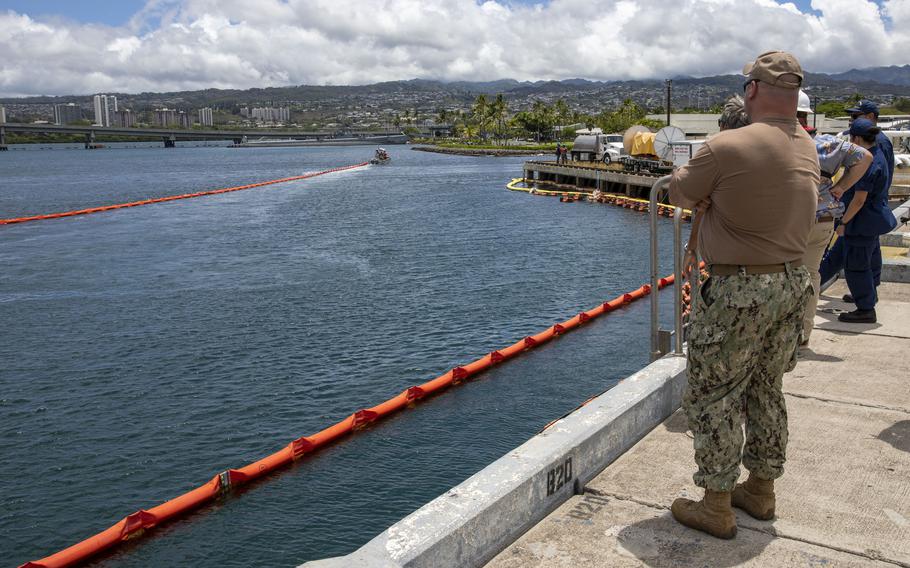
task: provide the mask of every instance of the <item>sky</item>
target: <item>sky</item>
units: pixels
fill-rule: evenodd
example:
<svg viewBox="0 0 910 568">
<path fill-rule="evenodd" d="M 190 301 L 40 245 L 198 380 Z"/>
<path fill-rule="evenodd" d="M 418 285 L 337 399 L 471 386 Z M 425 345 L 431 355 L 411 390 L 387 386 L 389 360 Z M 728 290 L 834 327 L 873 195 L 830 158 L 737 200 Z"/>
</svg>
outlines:
<svg viewBox="0 0 910 568">
<path fill-rule="evenodd" d="M 793 51 L 808 71 L 831 73 L 866 67 L 910 64 L 910 0 L 539 0 L 4 0 L 0 0 L 0 97 L 158 91 L 298 85 L 344 85 L 417 78 L 445 80 L 543 80 L 579 77 L 594 80 L 656 79 L 683 75 L 700 76 L 740 72 L 744 63 L 771 49 Z"/>
</svg>

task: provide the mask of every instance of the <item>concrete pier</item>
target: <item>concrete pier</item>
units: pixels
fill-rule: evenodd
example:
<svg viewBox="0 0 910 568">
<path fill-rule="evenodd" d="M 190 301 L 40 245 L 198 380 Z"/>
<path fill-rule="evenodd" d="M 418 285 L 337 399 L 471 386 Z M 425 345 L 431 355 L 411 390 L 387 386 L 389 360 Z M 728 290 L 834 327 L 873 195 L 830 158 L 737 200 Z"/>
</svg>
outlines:
<svg viewBox="0 0 910 568">
<path fill-rule="evenodd" d="M 558 164 L 554 161 L 533 160 L 525 162 L 523 169 L 523 176 L 527 182 L 539 181 L 564 186 L 569 186 L 581 191 L 598 189 L 610 193 L 616 193 L 639 198 L 647 198 L 651 188 L 660 175 L 639 174 L 626 172 L 616 165 L 608 165 L 598 162 L 571 161 L 564 164 Z"/>
<path fill-rule="evenodd" d="M 739 533 L 734 541 L 722 541 L 677 524 L 667 510 L 676 496 L 701 497 L 701 491 L 692 482 L 694 466 L 691 434 L 687 433 L 685 416 L 678 411 L 586 485 L 570 499 L 487 564 L 488 568 L 612 566 L 779 566 L 910 567 L 910 322 L 910 284 L 882 283 L 877 325 L 842 324 L 836 321 L 836 312 L 853 308 L 838 299 L 847 289 L 838 283 L 822 297 L 809 348 L 802 351 L 798 367 L 786 376 L 784 385 L 790 417 L 787 473 L 777 482 L 777 519 L 763 523 L 737 510 Z"/>
<path fill-rule="evenodd" d="M 639 174 L 624 172 L 618 164 L 605 165 L 599 162 L 570 161 L 565 164 L 558 164 L 552 160 L 529 160 L 523 165 L 523 176 L 527 182 L 539 181 L 554 184 L 581 191 L 598 189 L 610 193 L 617 193 L 640 198 L 647 198 L 651 186 L 661 176 L 648 174 Z M 890 192 L 892 200 L 905 200 L 910 198 L 910 170 L 898 168 Z"/>
</svg>

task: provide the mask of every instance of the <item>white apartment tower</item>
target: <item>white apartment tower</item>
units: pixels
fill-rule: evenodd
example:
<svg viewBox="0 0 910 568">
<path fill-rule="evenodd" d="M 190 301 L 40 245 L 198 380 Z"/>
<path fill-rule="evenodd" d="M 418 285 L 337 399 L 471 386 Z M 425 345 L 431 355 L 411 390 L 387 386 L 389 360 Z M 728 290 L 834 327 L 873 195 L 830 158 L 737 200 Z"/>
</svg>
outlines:
<svg viewBox="0 0 910 568">
<path fill-rule="evenodd" d="M 5 108 L 1 104 L 0 107 L 0 123 L 5 123 L 6 121 L 6 112 Z"/>
<path fill-rule="evenodd" d="M 286 107 L 281 107 L 277 108 L 271 107 L 258 107 L 252 109 L 250 113 L 252 119 L 262 122 L 285 123 L 290 122 L 290 109 Z"/>
<path fill-rule="evenodd" d="M 203 126 L 213 126 L 213 110 L 207 107 L 205 108 L 201 108 L 198 113 L 199 117 L 199 124 Z"/>
<path fill-rule="evenodd" d="M 115 96 L 108 97 L 107 95 L 95 95 L 93 98 L 93 103 L 95 120 L 94 125 L 107 127 L 111 126 L 111 121 L 110 117 L 111 111 L 111 102 L 113 105 L 115 111 L 117 103 Z"/>
</svg>

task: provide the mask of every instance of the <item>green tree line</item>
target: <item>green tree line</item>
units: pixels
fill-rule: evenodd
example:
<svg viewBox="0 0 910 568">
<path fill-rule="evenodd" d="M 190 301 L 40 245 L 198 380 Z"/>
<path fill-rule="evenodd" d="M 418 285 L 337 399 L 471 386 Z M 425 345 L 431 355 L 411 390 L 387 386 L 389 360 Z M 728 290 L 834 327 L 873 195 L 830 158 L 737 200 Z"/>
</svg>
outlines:
<svg viewBox="0 0 910 568">
<path fill-rule="evenodd" d="M 647 110 L 628 98 L 616 109 L 603 111 L 595 115 L 587 114 L 571 109 L 564 99 L 559 99 L 551 104 L 538 100 L 533 103 L 530 109 L 513 112 L 502 93 L 490 98 L 484 94 L 478 95 L 469 110 L 449 111 L 439 109 L 436 119 L 439 123 L 452 124 L 454 136 L 467 142 L 503 144 L 508 139 L 532 139 L 538 142 L 550 142 L 574 139 L 575 128 L 586 128 L 599 127 L 605 132 L 622 132 L 632 125 L 640 124 L 653 128 L 661 128 L 665 123 L 646 118 Z"/>
<path fill-rule="evenodd" d="M 845 100 L 841 101 L 822 101 L 817 103 L 815 110 L 817 113 L 824 114 L 829 117 L 847 116 L 846 109 L 852 107 L 861 100 L 868 98 L 861 93 L 857 93 Z M 880 113 L 885 115 L 890 114 L 903 114 L 910 113 L 910 98 L 899 97 L 894 100 L 890 106 L 880 106 Z"/>
</svg>

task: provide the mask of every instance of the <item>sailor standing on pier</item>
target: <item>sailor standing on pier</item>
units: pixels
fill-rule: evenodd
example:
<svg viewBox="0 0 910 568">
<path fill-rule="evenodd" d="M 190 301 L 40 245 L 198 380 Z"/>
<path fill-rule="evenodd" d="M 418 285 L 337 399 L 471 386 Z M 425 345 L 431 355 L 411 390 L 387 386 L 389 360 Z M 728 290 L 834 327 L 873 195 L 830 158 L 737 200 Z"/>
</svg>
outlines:
<svg viewBox="0 0 910 568">
<path fill-rule="evenodd" d="M 721 538 L 734 538 L 737 528 L 731 503 L 759 519 L 773 518 L 775 505 L 773 480 L 783 475 L 787 440 L 787 413 L 782 390 L 782 375 L 795 364 L 804 306 L 811 291 L 809 275 L 802 262 L 815 213 L 820 172 L 814 143 L 796 120 L 797 98 L 804 74 L 794 55 L 778 51 L 764 53 L 745 67 L 744 99 L 751 125 L 721 133 L 708 140 L 688 164 L 675 172 L 670 187 L 671 202 L 684 208 L 710 198 L 699 234 L 699 251 L 709 266 L 710 279 L 703 286 L 696 317 L 688 335 L 688 383 L 682 404 L 695 439 L 696 484 L 706 490 L 703 500 L 676 499 L 671 508 L 673 516 L 681 523 Z M 746 482 L 737 486 L 741 461 L 751 474 Z M 742 425 L 745 417 L 745 447 Z"/>
</svg>

